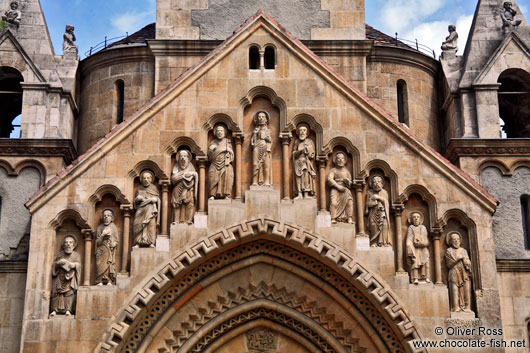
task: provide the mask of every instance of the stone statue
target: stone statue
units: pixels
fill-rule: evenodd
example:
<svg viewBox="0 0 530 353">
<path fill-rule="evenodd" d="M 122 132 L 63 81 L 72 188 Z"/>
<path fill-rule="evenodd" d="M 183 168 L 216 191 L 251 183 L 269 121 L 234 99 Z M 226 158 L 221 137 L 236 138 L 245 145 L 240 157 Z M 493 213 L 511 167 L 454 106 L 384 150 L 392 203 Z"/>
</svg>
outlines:
<svg viewBox="0 0 530 353">
<path fill-rule="evenodd" d="M 80 282 L 81 264 L 81 257 L 75 250 L 77 243 L 76 237 L 72 235 L 67 235 L 63 240 L 62 247 L 62 251 L 55 257 L 52 271 L 51 306 L 51 311 L 50 316 L 61 315 L 70 316 L 75 310 L 75 302 L 77 290 Z"/>
<path fill-rule="evenodd" d="M 295 141 L 293 149 L 293 159 L 295 186 L 296 199 L 309 198 L 314 198 L 316 187 L 316 173 L 314 165 L 315 153 L 315 145 L 313 141 L 308 138 L 310 130 L 307 124 L 302 123 L 298 125 L 297 130 L 298 139 Z"/>
<path fill-rule="evenodd" d="M 19 26 L 22 16 L 20 9 L 19 11 L 19 6 L 18 1 L 14 0 L 10 2 L 10 9 L 6 11 L 4 15 L 2 16 L 2 20 L 14 25 L 17 27 Z"/>
<path fill-rule="evenodd" d="M 65 32 L 63 36 L 63 54 L 70 53 L 75 53 L 77 56 L 78 50 L 78 46 L 74 43 L 76 39 L 74 32 L 74 27 L 70 25 L 66 25 Z"/>
<path fill-rule="evenodd" d="M 259 185 L 270 186 L 272 173 L 271 168 L 272 133 L 268 126 L 269 122 L 269 116 L 264 110 L 256 113 L 253 120 L 256 127 L 254 129 L 251 138 L 251 145 L 253 149 L 252 158 L 253 156 L 253 178 L 252 185 L 256 186 Z"/>
<path fill-rule="evenodd" d="M 383 189 L 384 181 L 383 177 L 379 175 L 376 175 L 371 177 L 369 184 L 370 188 L 367 193 L 366 200 L 366 208 L 365 213 L 368 214 L 368 228 L 370 232 L 370 241 L 373 247 L 387 247 L 391 246 L 390 230 L 389 223 L 389 206 L 388 193 Z"/>
<path fill-rule="evenodd" d="M 198 174 L 191 162 L 192 158 L 191 152 L 186 150 L 180 150 L 177 154 L 177 161 L 172 171 L 171 182 L 173 186 L 172 198 L 173 214 L 173 221 L 176 223 L 183 223 L 192 224 L 195 212 L 195 201 L 197 197 Z"/>
<path fill-rule="evenodd" d="M 506 0 L 503 4 L 500 15 L 503 22 L 503 24 L 502 29 L 506 32 L 510 32 L 514 29 L 518 27 L 522 22 L 521 20 L 515 20 L 515 16 L 517 15 L 517 11 L 511 6 L 513 6 L 511 2 Z"/>
<path fill-rule="evenodd" d="M 159 189 L 152 183 L 156 180 L 153 172 L 149 170 L 144 170 L 140 175 L 140 180 L 141 184 L 138 188 L 134 201 L 134 205 L 136 210 L 133 223 L 134 248 L 143 247 L 154 247 L 157 231 L 157 226 L 160 221 L 160 209 L 161 203 Z"/>
<path fill-rule="evenodd" d="M 449 25 L 448 27 L 449 35 L 442 44 L 441 49 L 444 51 L 454 51 L 454 52 L 458 51 L 458 34 L 456 31 L 456 26 L 454 25 Z"/>
<path fill-rule="evenodd" d="M 335 167 L 331 169 L 328 175 L 327 182 L 331 189 L 330 194 L 330 210 L 332 223 L 353 223 L 353 198 L 350 189 L 352 185 L 351 175 L 345 166 L 346 165 L 347 157 L 345 153 L 341 152 L 337 152 L 335 155 L 333 160 Z"/>
<path fill-rule="evenodd" d="M 212 141 L 208 149 L 208 158 L 210 165 L 208 172 L 209 192 L 210 199 L 218 198 L 221 199 L 229 199 L 231 195 L 234 179 L 234 172 L 232 164 L 234 157 L 231 140 L 226 137 L 226 128 L 220 124 L 214 127 L 214 134 L 216 138 Z"/>
<path fill-rule="evenodd" d="M 447 241 L 448 247 L 445 253 L 445 258 L 448 271 L 448 280 L 451 297 L 451 312 L 471 312 L 471 273 L 470 269 L 471 263 L 467 251 L 463 248 L 460 247 L 461 243 L 461 235 L 457 232 L 452 232 L 447 235 Z"/>
<path fill-rule="evenodd" d="M 430 258 L 429 251 L 429 241 L 427 228 L 423 224 L 423 216 L 420 212 L 416 211 L 409 216 L 409 226 L 406 235 L 406 255 L 408 260 L 412 284 L 413 283 L 417 285 L 420 279 L 425 282 L 430 283 L 429 273 L 429 262 Z"/>
<path fill-rule="evenodd" d="M 98 226 L 96 236 L 96 248 L 95 252 L 96 262 L 96 284 L 101 285 L 110 285 L 116 283 L 115 256 L 119 241 L 119 237 L 118 230 L 114 222 L 114 212 L 110 209 L 106 209 L 102 211 L 101 221 L 102 223 Z"/>
</svg>

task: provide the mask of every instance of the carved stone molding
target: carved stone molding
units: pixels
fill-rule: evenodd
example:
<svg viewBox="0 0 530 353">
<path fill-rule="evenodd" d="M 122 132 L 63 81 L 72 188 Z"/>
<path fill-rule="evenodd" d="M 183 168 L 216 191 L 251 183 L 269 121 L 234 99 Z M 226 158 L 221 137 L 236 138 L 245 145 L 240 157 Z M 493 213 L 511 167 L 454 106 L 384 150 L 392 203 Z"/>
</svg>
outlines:
<svg viewBox="0 0 530 353">
<path fill-rule="evenodd" d="M 66 165 L 70 165 L 78 156 L 77 152 L 71 140 L 67 139 L 0 139 L 0 155 L 5 156 L 35 156 L 58 157 L 62 157 Z"/>
<path fill-rule="evenodd" d="M 453 164 L 457 162 L 459 157 L 468 157 L 473 156 L 475 157 L 482 156 L 486 157 L 491 156 L 526 156 L 530 155 L 530 139 L 457 139 L 451 139 L 450 143 L 445 152 L 444 156 L 452 162 Z"/>
<path fill-rule="evenodd" d="M 322 276 L 328 283 L 332 283 L 364 315 L 369 318 L 369 322 L 378 323 L 374 327 L 383 339 L 389 339 L 386 345 L 395 349 L 408 351 L 407 342 L 420 337 L 415 325 L 393 292 L 377 275 L 370 272 L 346 251 L 325 239 L 304 229 L 282 222 L 263 218 L 241 223 L 204 238 L 173 257 L 166 266 L 144 282 L 145 284 L 118 315 L 105 338 L 98 348 L 98 352 L 134 352 L 147 333 L 163 312 L 202 278 L 242 257 L 265 250 L 258 247 L 245 247 L 241 242 L 270 239 L 275 246 L 268 245 L 267 254 L 276 251 L 278 256 L 288 260 L 301 259 L 305 268 L 309 268 L 306 262 L 315 266 L 315 275 Z M 214 257 L 207 255 L 215 251 L 218 255 L 223 248 L 234 250 L 234 259 L 226 252 Z M 376 307 L 371 303 L 379 303 Z"/>
<path fill-rule="evenodd" d="M 530 272 L 530 259 L 497 259 L 496 262 L 498 272 Z"/>
<path fill-rule="evenodd" d="M 27 262 L 17 261 L 0 261 L 0 273 L 26 273 L 27 271 Z"/>
</svg>

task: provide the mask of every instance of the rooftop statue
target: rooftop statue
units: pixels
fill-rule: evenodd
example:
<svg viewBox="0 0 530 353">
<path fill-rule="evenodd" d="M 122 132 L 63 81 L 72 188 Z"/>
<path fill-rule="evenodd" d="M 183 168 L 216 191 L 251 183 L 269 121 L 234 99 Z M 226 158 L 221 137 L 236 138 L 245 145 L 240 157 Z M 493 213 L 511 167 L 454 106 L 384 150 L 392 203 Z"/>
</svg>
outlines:
<svg viewBox="0 0 530 353">
<path fill-rule="evenodd" d="M 10 9 L 6 11 L 4 15 L 2 16 L 2 20 L 3 20 L 18 27 L 20 23 L 22 16 L 21 12 L 19 9 L 19 5 L 17 1 L 11 1 L 10 5 Z"/>
<path fill-rule="evenodd" d="M 503 23 L 502 29 L 506 32 L 510 32 L 521 24 L 522 20 L 515 20 L 515 16 L 517 15 L 517 11 L 514 9 L 512 3 L 509 1 L 507 1 L 503 3 L 503 8 L 501 9 L 501 13 L 500 15 L 502 19 Z"/>
<path fill-rule="evenodd" d="M 74 26 L 68 25 L 66 25 L 65 32 L 63 36 L 63 54 L 70 53 L 75 53 L 77 56 L 78 50 L 78 46 L 74 43 L 76 39 L 74 32 Z"/>
<path fill-rule="evenodd" d="M 441 49 L 444 51 L 458 51 L 458 34 L 456 31 L 456 26 L 454 25 L 449 25 L 448 27 L 449 35 L 442 44 Z"/>
</svg>

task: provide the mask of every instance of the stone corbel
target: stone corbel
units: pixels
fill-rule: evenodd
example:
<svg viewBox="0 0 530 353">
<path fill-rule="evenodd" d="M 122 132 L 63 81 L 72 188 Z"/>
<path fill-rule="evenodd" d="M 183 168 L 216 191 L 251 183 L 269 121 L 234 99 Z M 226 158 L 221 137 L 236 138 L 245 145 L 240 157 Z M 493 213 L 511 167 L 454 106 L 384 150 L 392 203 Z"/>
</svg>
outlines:
<svg viewBox="0 0 530 353">
<path fill-rule="evenodd" d="M 243 134 L 240 132 L 236 132 L 232 134 L 232 136 L 235 143 L 236 150 L 235 151 L 235 184 L 236 186 L 235 191 L 235 195 L 234 199 L 242 199 L 242 146 L 244 138 Z"/>
<path fill-rule="evenodd" d="M 119 206 L 122 211 L 124 220 L 123 223 L 122 250 L 121 273 L 125 274 L 128 272 L 127 269 L 129 258 L 129 250 L 130 228 L 130 222 L 132 214 L 133 206 L 129 204 Z"/>
<path fill-rule="evenodd" d="M 91 269 L 92 247 L 92 243 L 94 238 L 95 232 L 91 229 L 82 229 L 81 231 L 85 244 L 84 252 L 84 256 L 83 286 L 90 286 L 91 282 L 90 273 L 91 275 Z"/>
<path fill-rule="evenodd" d="M 396 245 L 397 267 L 397 273 L 405 273 L 403 259 L 403 246 L 402 223 L 402 215 L 404 208 L 404 204 L 399 204 L 392 207 L 395 223 Z"/>
<path fill-rule="evenodd" d="M 283 200 L 290 200 L 289 193 L 289 171 L 290 173 L 289 166 L 289 147 L 292 136 L 291 132 L 284 132 L 279 135 L 282 145 L 282 174 L 283 196 Z"/>
</svg>

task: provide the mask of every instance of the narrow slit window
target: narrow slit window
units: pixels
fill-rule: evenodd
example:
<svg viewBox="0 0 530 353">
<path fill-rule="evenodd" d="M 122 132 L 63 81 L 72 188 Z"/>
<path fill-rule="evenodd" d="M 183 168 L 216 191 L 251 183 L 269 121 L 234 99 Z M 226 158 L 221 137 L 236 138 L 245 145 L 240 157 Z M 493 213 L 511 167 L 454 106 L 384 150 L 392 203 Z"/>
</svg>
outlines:
<svg viewBox="0 0 530 353">
<path fill-rule="evenodd" d="M 270 46 L 265 49 L 264 57 L 265 59 L 265 69 L 272 70 L 276 69 L 275 68 L 276 61 L 275 56 L 275 49 L 272 47 Z"/>
<path fill-rule="evenodd" d="M 123 122 L 124 116 L 124 83 L 122 80 L 118 80 L 117 82 L 116 80 L 116 124 L 121 124 L 119 123 Z"/>
<path fill-rule="evenodd" d="M 407 86 L 405 81 L 399 80 L 397 83 L 397 100 L 398 114 L 398 118 L 399 122 L 409 125 L 408 110 L 408 99 Z"/>
<path fill-rule="evenodd" d="M 249 50 L 249 69 L 252 70 L 256 70 L 260 69 L 260 56 L 258 47 L 254 46 L 252 46 Z"/>
<path fill-rule="evenodd" d="M 528 195 L 524 195 L 520 197 L 521 206 L 522 220 L 523 232 L 525 248 L 526 250 L 530 250 L 530 238 L 529 240 L 530 232 L 530 196 Z"/>
</svg>

